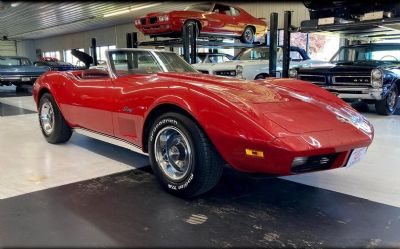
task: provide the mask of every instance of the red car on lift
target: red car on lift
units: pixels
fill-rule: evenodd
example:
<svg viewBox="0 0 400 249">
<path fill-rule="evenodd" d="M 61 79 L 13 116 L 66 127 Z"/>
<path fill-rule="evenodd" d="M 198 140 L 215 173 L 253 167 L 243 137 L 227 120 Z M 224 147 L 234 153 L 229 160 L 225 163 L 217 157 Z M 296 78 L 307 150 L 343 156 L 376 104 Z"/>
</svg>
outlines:
<svg viewBox="0 0 400 249">
<path fill-rule="evenodd" d="M 262 36 L 267 32 L 267 24 L 263 18 L 255 18 L 240 7 L 217 3 L 199 3 L 188 6 L 184 11 L 172 11 L 168 13 L 160 12 L 150 13 L 143 17 L 138 18 L 134 20 L 135 27 L 145 34 L 153 37 L 157 36 L 176 37 L 180 37 L 184 26 L 192 24 L 196 25 L 198 32 L 198 36 L 204 36 L 227 37 L 239 38 L 243 43 L 252 43 Z"/>
<path fill-rule="evenodd" d="M 173 52 L 139 49 L 116 49 L 107 52 L 107 67 L 77 71 L 49 72 L 39 77 L 33 88 L 33 95 L 38 109 L 40 125 L 43 135 L 49 143 L 62 143 L 68 141 L 73 131 L 80 132 L 95 138 L 129 148 L 140 153 L 148 153 L 153 171 L 162 185 L 170 192 L 179 196 L 192 197 L 208 191 L 218 183 L 224 163 L 245 172 L 287 175 L 349 166 L 358 161 L 373 140 L 373 128 L 365 118 L 343 101 L 327 91 L 308 82 L 288 79 L 280 79 L 251 81 L 201 74 Z"/>
</svg>

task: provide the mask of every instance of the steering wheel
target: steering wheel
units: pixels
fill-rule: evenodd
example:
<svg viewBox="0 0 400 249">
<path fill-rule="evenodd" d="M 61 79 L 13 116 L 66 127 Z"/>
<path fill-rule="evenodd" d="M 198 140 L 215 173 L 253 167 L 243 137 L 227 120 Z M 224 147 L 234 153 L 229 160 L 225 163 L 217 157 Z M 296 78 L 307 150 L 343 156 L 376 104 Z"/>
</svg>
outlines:
<svg viewBox="0 0 400 249">
<path fill-rule="evenodd" d="M 380 60 L 382 61 L 385 57 L 389 57 L 394 58 L 395 61 L 399 61 L 398 60 L 395 56 L 390 55 L 387 55 L 383 56 Z"/>
</svg>

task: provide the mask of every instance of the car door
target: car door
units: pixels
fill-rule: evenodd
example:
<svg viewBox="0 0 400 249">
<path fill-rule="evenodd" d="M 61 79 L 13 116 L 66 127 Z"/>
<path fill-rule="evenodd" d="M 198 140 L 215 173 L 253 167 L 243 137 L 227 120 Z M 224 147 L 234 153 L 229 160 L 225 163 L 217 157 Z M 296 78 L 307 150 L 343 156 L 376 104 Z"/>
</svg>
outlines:
<svg viewBox="0 0 400 249">
<path fill-rule="evenodd" d="M 235 18 L 237 17 L 233 16 L 232 16 L 230 7 L 226 5 L 216 3 L 213 8 L 212 11 L 206 14 L 206 18 L 208 22 L 207 28 L 202 32 L 216 33 L 228 35 L 234 35 L 237 31 L 237 26 Z"/>
<path fill-rule="evenodd" d="M 113 92 L 114 108 L 112 113 L 115 136 L 129 142 L 137 145 L 141 144 L 140 140 L 141 128 L 141 124 L 143 120 L 143 116 L 142 114 L 147 101 L 152 101 L 151 96 L 143 96 L 141 93 L 143 88 L 147 87 L 149 82 L 152 82 L 155 78 L 156 72 L 160 71 L 158 63 L 155 60 L 152 54 L 148 51 L 135 51 L 133 55 L 115 54 L 111 54 L 113 59 L 117 75 L 113 80 L 114 91 Z M 118 71 L 124 72 L 129 71 L 129 74 L 118 75 Z"/>
<path fill-rule="evenodd" d="M 69 95 L 71 97 L 70 104 L 64 108 L 67 116 L 69 117 L 71 122 L 76 126 L 112 136 L 114 135 L 112 119 L 112 114 L 113 102 L 112 95 L 113 85 L 110 77 L 106 72 L 100 73 L 98 69 L 90 69 L 88 70 L 84 70 L 81 76 L 76 77 L 72 84 L 67 85 L 69 89 L 64 89 Z"/>
</svg>

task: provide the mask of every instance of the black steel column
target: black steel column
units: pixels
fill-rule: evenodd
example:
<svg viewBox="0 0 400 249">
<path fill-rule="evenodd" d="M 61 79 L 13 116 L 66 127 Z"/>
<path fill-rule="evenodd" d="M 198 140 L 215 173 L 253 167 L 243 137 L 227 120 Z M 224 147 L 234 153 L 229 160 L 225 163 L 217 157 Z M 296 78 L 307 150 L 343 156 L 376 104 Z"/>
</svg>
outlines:
<svg viewBox="0 0 400 249">
<path fill-rule="evenodd" d="M 92 53 L 93 63 L 95 66 L 98 65 L 97 57 L 97 53 L 96 48 L 97 47 L 96 42 L 96 38 L 92 38 L 91 41 L 91 47 Z"/>
<path fill-rule="evenodd" d="M 190 63 L 192 64 L 196 63 L 197 53 L 197 38 L 196 40 L 197 32 L 197 25 L 190 25 L 190 32 L 191 30 L 190 41 L 191 50 L 190 57 Z"/>
<path fill-rule="evenodd" d="M 278 21 L 278 13 L 273 12 L 270 16 L 270 20 L 269 43 L 269 73 L 271 77 L 276 77 L 277 56 L 277 47 Z"/>
<path fill-rule="evenodd" d="M 131 33 L 127 33 L 126 36 L 126 45 L 127 43 L 126 47 L 128 48 L 132 48 L 133 47 L 132 44 L 132 35 Z"/>
<path fill-rule="evenodd" d="M 182 32 L 182 39 L 183 53 L 183 57 L 186 62 L 190 63 L 190 58 L 189 41 L 190 27 L 189 29 L 188 25 L 185 25 Z"/>
<path fill-rule="evenodd" d="M 283 53 L 282 72 L 282 77 L 284 78 L 288 78 L 288 74 L 290 61 L 290 46 L 291 18 L 291 11 L 285 11 L 284 14 L 284 28 L 283 47 Z"/>
<path fill-rule="evenodd" d="M 137 48 L 138 46 L 138 39 L 137 32 L 132 32 L 132 48 Z"/>
</svg>

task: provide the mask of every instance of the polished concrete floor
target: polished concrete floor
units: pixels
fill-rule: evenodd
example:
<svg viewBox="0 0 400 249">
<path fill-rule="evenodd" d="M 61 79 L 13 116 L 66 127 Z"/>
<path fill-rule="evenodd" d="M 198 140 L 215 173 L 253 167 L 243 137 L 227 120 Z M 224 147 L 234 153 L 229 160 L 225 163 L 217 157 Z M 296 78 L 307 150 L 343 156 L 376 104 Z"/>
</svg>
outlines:
<svg viewBox="0 0 400 249">
<path fill-rule="evenodd" d="M 365 115 L 375 127 L 376 136 L 364 160 L 350 168 L 280 178 L 254 179 L 228 169 L 224 173 L 221 183 L 211 192 L 194 200 L 180 200 L 163 192 L 149 170 L 148 158 L 118 147 L 75 134 L 69 143 L 62 145 L 52 145 L 45 142 L 39 129 L 35 107 L 31 96 L 26 93 L 15 94 L 12 88 L 0 87 L 0 247 L 39 246 L 101 246 L 105 247 L 132 246 L 205 246 L 228 247 L 234 246 L 301 247 L 374 247 L 385 246 L 400 247 L 400 157 L 400 114 L 384 118 L 366 110 Z"/>
</svg>

